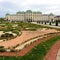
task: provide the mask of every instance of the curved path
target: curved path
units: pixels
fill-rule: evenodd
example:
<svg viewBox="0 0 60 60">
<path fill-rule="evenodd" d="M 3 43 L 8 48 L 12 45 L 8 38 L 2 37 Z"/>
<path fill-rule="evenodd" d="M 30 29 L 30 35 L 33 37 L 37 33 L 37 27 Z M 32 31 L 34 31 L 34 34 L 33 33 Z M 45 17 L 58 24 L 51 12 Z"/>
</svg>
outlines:
<svg viewBox="0 0 60 60">
<path fill-rule="evenodd" d="M 60 41 L 57 41 L 54 45 L 53 47 L 52 45 L 52 47 L 47 54 L 44 59 L 45 60 L 56 60 L 58 51 L 59 51 L 60 47 Z"/>
<path fill-rule="evenodd" d="M 56 60 L 60 60 L 60 49 L 59 49 Z"/>
<path fill-rule="evenodd" d="M 0 42 L 0 46 L 4 46 L 6 48 L 11 48 L 9 47 L 13 48 L 11 47 L 18 45 L 16 44 L 20 44 L 29 39 L 37 36 L 46 34 L 55 32 L 59 32 L 59 31 L 52 29 L 47 29 L 49 30 L 37 31 L 22 31 L 22 35 L 17 37 L 17 38 L 6 41 Z"/>
<path fill-rule="evenodd" d="M 48 37 L 42 38 L 34 42 L 30 45 L 18 52 L 0 52 L 0 56 L 22 56 L 29 52 L 32 48 L 40 43 L 49 39 L 53 36 L 51 35 L 46 36 Z"/>
<path fill-rule="evenodd" d="M 34 42 L 30 45 L 29 45 L 20 51 L 18 52 L 0 52 L 0 56 L 22 56 L 29 52 L 33 47 L 41 43 L 42 42 L 43 42 L 49 39 L 54 36 L 57 36 L 53 34 L 54 35 L 47 35 L 47 37 L 42 38 Z"/>
</svg>

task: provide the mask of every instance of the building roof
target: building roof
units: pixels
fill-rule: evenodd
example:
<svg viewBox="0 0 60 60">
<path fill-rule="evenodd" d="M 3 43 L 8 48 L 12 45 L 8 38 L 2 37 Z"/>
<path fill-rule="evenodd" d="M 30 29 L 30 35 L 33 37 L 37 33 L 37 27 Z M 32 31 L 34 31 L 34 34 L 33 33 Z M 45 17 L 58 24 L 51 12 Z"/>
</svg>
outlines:
<svg viewBox="0 0 60 60">
<path fill-rule="evenodd" d="M 59 15 L 55 17 L 60 17 L 60 15 Z"/>
<path fill-rule="evenodd" d="M 28 13 L 32 13 L 32 11 L 30 10 L 25 11 Z"/>
<path fill-rule="evenodd" d="M 19 11 L 15 14 L 24 14 L 26 12 L 21 12 Z"/>
</svg>

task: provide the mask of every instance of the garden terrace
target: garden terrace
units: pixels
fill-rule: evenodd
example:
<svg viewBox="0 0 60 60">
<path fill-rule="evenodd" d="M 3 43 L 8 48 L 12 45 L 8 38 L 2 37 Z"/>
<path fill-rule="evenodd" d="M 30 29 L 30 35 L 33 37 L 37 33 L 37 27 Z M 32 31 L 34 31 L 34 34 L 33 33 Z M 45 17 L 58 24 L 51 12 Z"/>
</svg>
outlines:
<svg viewBox="0 0 60 60">
<path fill-rule="evenodd" d="M 44 60 L 45 55 L 46 55 L 54 44 L 58 41 L 60 41 L 60 35 L 56 35 L 58 36 L 55 36 L 41 43 L 36 46 L 29 52 L 25 55 L 20 57 L 16 56 L 7 56 L 9 57 L 5 56 L 1 56 L 0 59 L 3 60 L 4 59 L 5 60 L 9 60 L 7 59 L 12 60 L 32 60 L 30 59 L 37 60 Z"/>
<path fill-rule="evenodd" d="M 34 38 L 34 37 L 46 34 L 51 33 L 56 33 L 60 31 L 58 31 L 53 29 L 49 29 L 47 30 L 35 31 L 22 31 L 22 32 L 21 36 L 19 36 L 14 39 L 8 40 L 9 41 L 4 41 L 0 43 L 0 46 L 4 46 L 6 48 L 13 47 L 17 45 L 18 44 L 20 44 L 28 40 L 29 39 Z M 23 39 L 22 40 L 22 38 L 23 38 Z"/>
</svg>

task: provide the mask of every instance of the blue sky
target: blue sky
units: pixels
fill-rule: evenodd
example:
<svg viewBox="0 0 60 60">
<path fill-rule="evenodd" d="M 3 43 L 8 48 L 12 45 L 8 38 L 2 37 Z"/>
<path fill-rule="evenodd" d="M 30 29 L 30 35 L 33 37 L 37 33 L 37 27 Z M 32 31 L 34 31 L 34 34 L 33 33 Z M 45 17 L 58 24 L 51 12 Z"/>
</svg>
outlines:
<svg viewBox="0 0 60 60">
<path fill-rule="evenodd" d="M 10 13 L 14 14 L 18 11 L 24 11 L 28 10 L 37 11 L 41 11 L 43 13 L 47 14 L 52 13 L 56 15 L 60 15 L 60 6 L 59 8 L 60 4 L 60 0 L 0 0 L 0 17 L 4 17 L 6 13 Z"/>
</svg>

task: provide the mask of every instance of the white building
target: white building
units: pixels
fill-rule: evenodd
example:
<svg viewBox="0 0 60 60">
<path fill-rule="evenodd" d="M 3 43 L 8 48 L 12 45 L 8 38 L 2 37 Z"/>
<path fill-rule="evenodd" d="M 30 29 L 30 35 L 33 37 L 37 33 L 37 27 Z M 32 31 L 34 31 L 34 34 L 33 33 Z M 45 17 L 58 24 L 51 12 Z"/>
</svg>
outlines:
<svg viewBox="0 0 60 60">
<path fill-rule="evenodd" d="M 6 14 L 6 19 L 9 21 L 23 21 L 34 22 L 45 21 L 49 21 L 54 20 L 54 18 L 55 16 L 51 14 L 43 14 L 40 12 L 33 12 L 30 10 L 25 11 L 27 12 L 18 12 L 15 14 Z"/>
</svg>

